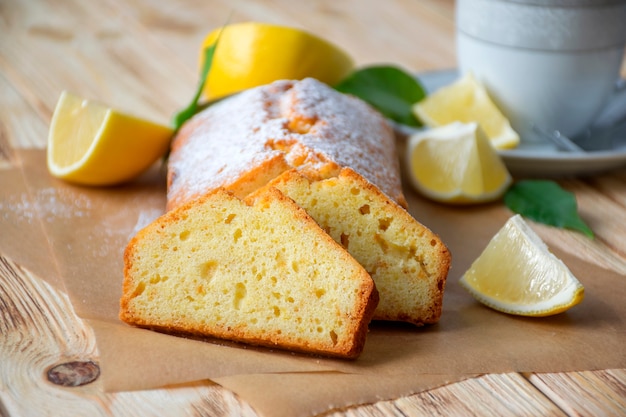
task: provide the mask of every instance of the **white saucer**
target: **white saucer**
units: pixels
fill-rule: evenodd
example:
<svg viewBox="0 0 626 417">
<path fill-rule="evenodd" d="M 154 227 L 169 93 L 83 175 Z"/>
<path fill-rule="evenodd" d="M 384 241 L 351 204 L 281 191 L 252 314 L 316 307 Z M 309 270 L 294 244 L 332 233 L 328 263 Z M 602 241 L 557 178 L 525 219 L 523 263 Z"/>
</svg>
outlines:
<svg viewBox="0 0 626 417">
<path fill-rule="evenodd" d="M 603 151 L 593 151 L 580 154 L 560 151 L 550 143 L 522 143 L 515 149 L 498 151 L 512 174 L 518 176 L 551 177 L 582 176 L 591 175 L 626 166 L 626 129 L 621 129 L 613 140 L 613 149 Z M 456 80 L 459 74 L 456 70 L 438 71 L 417 73 L 418 78 L 429 93 Z"/>
</svg>

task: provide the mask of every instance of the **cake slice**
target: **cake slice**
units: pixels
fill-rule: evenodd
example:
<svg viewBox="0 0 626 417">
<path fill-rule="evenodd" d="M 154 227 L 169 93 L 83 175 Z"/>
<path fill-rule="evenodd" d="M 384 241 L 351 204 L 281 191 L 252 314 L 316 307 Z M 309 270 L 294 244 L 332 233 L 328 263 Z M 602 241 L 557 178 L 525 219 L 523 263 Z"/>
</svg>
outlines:
<svg viewBox="0 0 626 417">
<path fill-rule="evenodd" d="M 378 294 L 370 275 L 345 250 L 323 231 L 307 213 L 277 189 L 270 187 L 243 201 L 224 189 L 218 189 L 169 211 L 137 234 L 128 245 L 124 255 L 125 266 L 120 318 L 130 324 L 170 332 L 180 332 L 227 339 L 246 343 L 346 358 L 356 358 L 363 349 L 368 326 L 378 301 Z"/>
<path fill-rule="evenodd" d="M 444 290 L 450 263 L 450 253 L 439 237 L 412 217 L 407 211 L 384 194 L 376 187 L 350 168 L 343 168 L 337 177 L 314 181 L 295 170 L 287 171 L 268 184 L 272 187 L 276 187 L 307 211 L 330 236 L 344 247 L 368 272 L 374 280 L 380 296 L 380 301 L 374 315 L 375 320 L 405 321 L 418 325 L 437 323 L 441 315 Z"/>
</svg>

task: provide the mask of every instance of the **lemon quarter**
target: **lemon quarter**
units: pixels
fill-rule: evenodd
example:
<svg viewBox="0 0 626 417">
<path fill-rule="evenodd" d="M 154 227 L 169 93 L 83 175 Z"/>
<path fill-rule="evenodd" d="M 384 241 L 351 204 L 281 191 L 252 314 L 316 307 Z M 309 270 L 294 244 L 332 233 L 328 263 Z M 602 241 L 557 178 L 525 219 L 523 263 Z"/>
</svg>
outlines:
<svg viewBox="0 0 626 417">
<path fill-rule="evenodd" d="M 408 174 L 414 187 L 423 195 L 436 201 L 448 203 L 478 203 L 492 201 L 500 198 L 512 182 L 511 176 L 505 165 L 480 128 L 477 123 L 465 123 L 455 122 L 442 127 L 426 130 L 412 135 L 409 139 L 407 150 L 407 158 Z"/>
<path fill-rule="evenodd" d="M 202 46 L 202 50 L 213 44 L 219 38 L 214 54 L 210 71 L 204 90 L 205 96 L 210 100 L 226 96 L 250 88 L 270 83 L 277 80 L 286 79 L 296 80 L 311 77 L 330 85 L 335 85 L 353 71 L 354 65 L 352 58 L 340 48 L 332 43 L 305 31 L 294 28 L 255 22 L 246 22 L 229 25 L 215 30 L 207 35 Z M 201 61 L 205 56 L 201 53 Z"/>
<path fill-rule="evenodd" d="M 511 314 L 527 316 L 547 316 L 562 312 L 581 302 L 584 297 L 584 288 L 563 262 L 552 253 L 541 239 L 518 214 L 510 218 L 492 239 L 481 255 L 477 258 L 460 280 L 460 284 L 466 289 L 480 302 L 494 309 Z"/>
<path fill-rule="evenodd" d="M 167 151 L 173 132 L 172 128 L 141 119 L 115 110 L 97 102 L 86 100 L 68 92 L 63 92 L 58 100 L 51 122 L 48 140 L 47 159 L 48 169 L 53 176 L 72 182 L 85 185 L 111 185 L 121 183 L 132 179 L 147 169 Z"/>
<path fill-rule="evenodd" d="M 455 121 L 466 122 L 477 122 L 485 132 L 496 149 L 505 149 L 514 148 L 520 143 L 519 135 L 512 128 L 509 121 L 501 112 L 490 98 L 484 86 L 468 73 L 457 81 L 441 88 L 414 105 L 413 110 L 416 116 L 426 125 L 430 127 L 436 127 L 445 125 Z"/>
</svg>

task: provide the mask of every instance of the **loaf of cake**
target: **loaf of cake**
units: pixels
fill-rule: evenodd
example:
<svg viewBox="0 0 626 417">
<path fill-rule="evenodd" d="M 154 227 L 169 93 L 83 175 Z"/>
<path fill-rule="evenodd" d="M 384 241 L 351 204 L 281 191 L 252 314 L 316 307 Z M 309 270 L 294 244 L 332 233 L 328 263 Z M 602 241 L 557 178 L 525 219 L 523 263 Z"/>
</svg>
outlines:
<svg viewBox="0 0 626 417">
<path fill-rule="evenodd" d="M 368 327 L 378 300 L 378 294 L 370 275 L 301 208 L 276 188 L 270 187 L 243 200 L 220 188 L 172 209 L 137 234 L 127 246 L 124 257 L 125 269 L 120 318 L 129 324 L 159 330 L 217 337 L 252 344 L 346 358 L 356 358 L 362 351 Z"/>
<path fill-rule="evenodd" d="M 402 192 L 399 164 L 392 129 L 382 116 L 361 100 L 338 92 L 318 81 L 310 78 L 300 81 L 279 81 L 269 85 L 248 90 L 217 103 L 195 116 L 183 126 L 173 141 L 168 161 L 168 209 L 220 187 L 226 188 L 242 198 L 264 185 L 286 170 L 295 168 L 313 178 L 327 178 L 335 175 L 344 167 L 350 167 L 376 186 L 390 198 L 406 207 L 406 202 Z"/>
<path fill-rule="evenodd" d="M 382 115 L 357 98 L 340 93 L 313 78 L 300 81 L 282 81 L 249 90 L 215 104 L 198 114 L 183 126 L 173 142 L 168 165 L 168 210 L 222 187 L 242 198 L 251 194 L 264 193 L 266 188 L 277 188 L 303 208 L 372 275 L 380 294 L 380 302 L 373 319 L 403 321 L 419 325 L 437 322 L 440 317 L 445 284 L 450 262 L 450 254 L 439 238 L 406 211 L 406 201 L 402 192 L 400 172 L 393 131 Z"/>
</svg>

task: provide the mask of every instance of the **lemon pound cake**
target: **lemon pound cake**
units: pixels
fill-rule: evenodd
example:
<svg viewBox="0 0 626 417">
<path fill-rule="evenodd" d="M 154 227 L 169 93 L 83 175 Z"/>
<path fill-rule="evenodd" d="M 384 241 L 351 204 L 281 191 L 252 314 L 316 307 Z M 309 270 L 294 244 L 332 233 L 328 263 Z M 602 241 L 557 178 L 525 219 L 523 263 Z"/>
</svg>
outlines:
<svg viewBox="0 0 626 417">
<path fill-rule="evenodd" d="M 380 300 L 373 319 L 409 322 L 418 325 L 437 323 L 441 315 L 444 290 L 450 263 L 450 255 L 448 249 L 434 233 L 413 218 L 406 210 L 390 200 L 375 187 L 351 169 L 345 167 L 337 177 L 313 181 L 294 170 L 286 172 L 268 184 L 277 188 L 294 200 L 299 206 L 305 209 L 332 238 L 343 246 L 371 275 L 379 292 Z"/>
<path fill-rule="evenodd" d="M 401 186 L 400 172 L 393 131 L 383 116 L 361 100 L 338 92 L 323 83 L 310 78 L 299 81 L 280 81 L 245 91 L 216 103 L 195 116 L 184 125 L 173 140 L 168 163 L 168 210 L 218 187 L 224 187 L 242 198 L 265 184 L 286 170 L 296 168 L 311 177 L 324 178 L 336 175 L 341 167 L 350 167 L 375 185 L 384 193 L 399 204 L 406 206 Z"/>
<path fill-rule="evenodd" d="M 374 319 L 404 321 L 419 325 L 437 322 L 440 317 L 446 278 L 450 263 L 450 254 L 441 240 L 408 213 L 401 186 L 400 173 L 393 131 L 382 115 L 357 98 L 345 95 L 313 79 L 300 81 L 281 81 L 244 92 L 215 104 L 196 116 L 182 129 L 174 140 L 168 167 L 168 207 L 172 208 L 218 187 L 225 187 L 239 196 L 246 196 L 270 184 L 280 189 L 302 207 L 339 243 L 362 264 L 375 280 L 381 299 Z"/>
<path fill-rule="evenodd" d="M 370 275 L 345 250 L 324 232 L 306 212 L 274 187 L 244 201 L 221 188 L 168 212 L 141 231 L 131 240 L 125 252 L 125 273 L 120 318 L 129 324 L 160 330 L 210 336 L 254 344 L 346 358 L 356 358 L 363 348 L 369 323 L 378 301 L 378 294 Z"/>
</svg>

